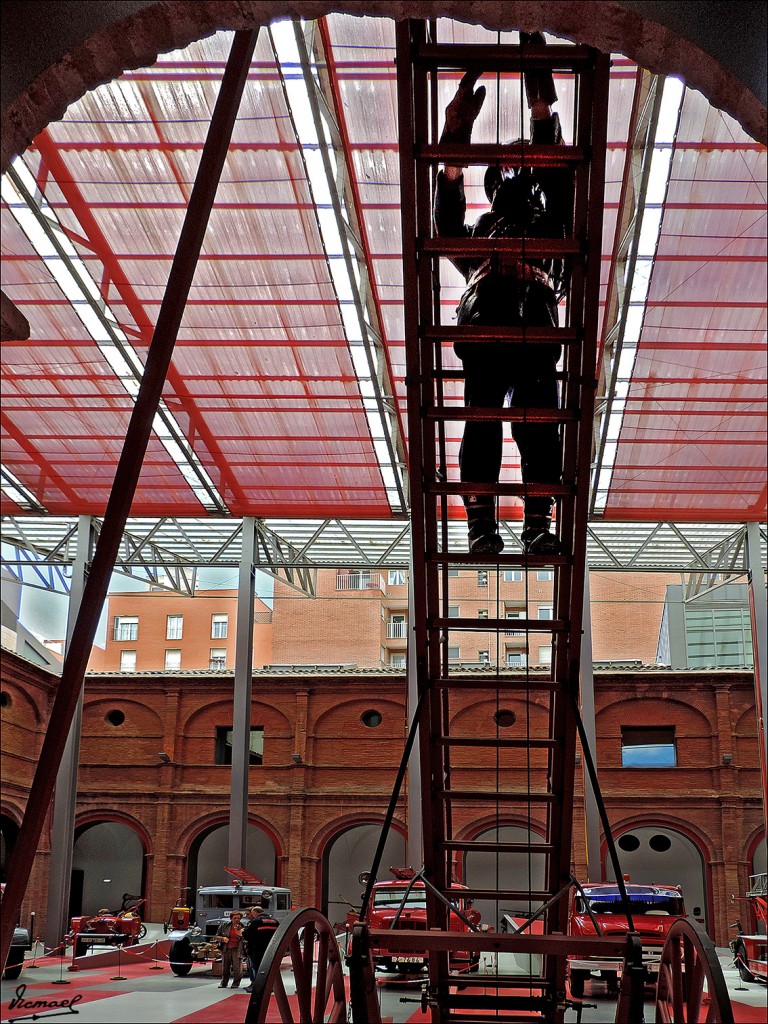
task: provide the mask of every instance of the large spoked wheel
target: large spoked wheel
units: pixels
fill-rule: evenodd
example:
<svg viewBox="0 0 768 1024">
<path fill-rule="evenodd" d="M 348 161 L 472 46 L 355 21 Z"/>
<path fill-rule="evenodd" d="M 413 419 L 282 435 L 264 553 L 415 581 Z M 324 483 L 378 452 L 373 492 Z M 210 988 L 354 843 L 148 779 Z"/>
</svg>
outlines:
<svg viewBox="0 0 768 1024">
<path fill-rule="evenodd" d="M 344 1024 L 346 1017 L 346 994 L 340 952 L 334 932 L 328 920 L 316 909 L 300 909 L 286 916 L 267 947 L 258 970 L 244 1024 Z"/>
<path fill-rule="evenodd" d="M 656 1013 L 655 1020 L 664 1024 L 734 1024 L 733 1013 L 721 966 L 712 943 L 703 929 L 690 920 L 682 919 L 675 922 L 670 929 L 662 954 L 657 987 Z"/>
</svg>

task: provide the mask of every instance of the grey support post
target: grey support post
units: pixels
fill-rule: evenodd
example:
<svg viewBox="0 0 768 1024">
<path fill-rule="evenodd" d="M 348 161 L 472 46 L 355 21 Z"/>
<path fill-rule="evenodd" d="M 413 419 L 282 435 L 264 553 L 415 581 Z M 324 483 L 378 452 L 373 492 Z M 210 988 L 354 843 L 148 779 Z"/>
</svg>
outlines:
<svg viewBox="0 0 768 1024">
<path fill-rule="evenodd" d="M 755 689 L 759 752 L 763 790 L 763 813 L 768 825 L 768 770 L 766 748 L 765 717 L 768 712 L 768 613 L 765 577 L 762 562 L 759 523 L 751 522 L 746 525 L 748 572 L 755 679 Z"/>
<path fill-rule="evenodd" d="M 58 945 L 69 928 L 69 905 L 73 850 L 83 695 L 81 691 L 56 780 L 53 809 L 45 935 L 45 946 L 53 947 Z M 70 587 L 66 640 L 69 647 L 83 593 L 94 542 L 93 522 L 91 516 L 81 515 L 78 521 L 76 552 Z"/>
<path fill-rule="evenodd" d="M 245 868 L 247 837 L 248 805 L 253 657 L 253 628 L 255 588 L 254 571 L 256 536 L 256 521 L 254 517 L 244 517 L 242 529 L 242 547 L 239 571 L 236 636 L 232 747 L 231 789 L 228 852 L 229 867 Z"/>
<path fill-rule="evenodd" d="M 423 864 L 423 849 L 421 793 L 421 772 L 419 743 L 415 742 L 408 765 L 407 837 L 406 853 L 407 857 L 407 866 L 411 866 L 418 870 Z M 418 703 L 418 697 L 414 609 L 413 574 L 410 568 L 412 557 L 409 569 L 408 585 L 407 670 L 407 715 L 406 730 L 409 728 Z"/>
<path fill-rule="evenodd" d="M 597 764 L 593 663 L 589 570 L 589 569 L 588 562 L 585 568 L 581 652 L 580 660 L 581 670 L 581 714 L 584 728 L 596 768 Z M 596 799 L 588 774 L 584 769 L 584 790 L 588 880 L 592 882 L 601 882 L 600 831 L 600 822 Z"/>
</svg>

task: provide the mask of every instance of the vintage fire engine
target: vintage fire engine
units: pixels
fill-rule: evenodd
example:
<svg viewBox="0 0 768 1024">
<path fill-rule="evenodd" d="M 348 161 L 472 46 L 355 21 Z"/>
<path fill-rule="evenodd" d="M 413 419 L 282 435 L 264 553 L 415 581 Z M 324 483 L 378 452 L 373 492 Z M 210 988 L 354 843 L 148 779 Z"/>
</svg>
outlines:
<svg viewBox="0 0 768 1024">
<path fill-rule="evenodd" d="M 730 944 L 741 980 L 749 982 L 761 979 L 768 982 L 768 936 L 766 932 L 768 925 L 768 872 L 750 876 L 750 885 L 745 897 L 756 919 L 757 932 L 749 934 L 743 932 L 740 919 L 732 926 L 738 928 L 738 936 Z"/>
<path fill-rule="evenodd" d="M 113 912 L 107 909 L 100 910 L 94 915 L 83 915 L 72 918 L 67 940 L 72 942 L 72 950 L 73 960 L 86 954 L 89 949 L 99 946 L 133 945 L 139 942 L 146 934 L 146 927 L 137 911 L 146 900 L 126 893 L 123 897 L 121 909 Z"/>
<path fill-rule="evenodd" d="M 647 980 L 654 981 L 658 972 L 663 947 L 672 924 L 686 915 L 681 889 L 677 886 L 626 884 L 626 889 L 630 903 L 634 929 L 642 940 L 642 958 Z M 596 935 L 627 935 L 630 929 L 622 905 L 621 895 L 617 884 L 604 884 L 587 885 L 572 894 L 569 918 L 569 934 L 575 936 Z M 623 961 L 619 958 L 601 957 L 568 958 L 571 996 L 579 999 L 583 994 L 586 980 L 596 976 L 606 981 L 610 992 L 618 992 Z"/>
<path fill-rule="evenodd" d="M 220 959 L 221 949 L 214 939 L 218 927 L 229 918 L 233 911 L 245 911 L 250 907 L 259 905 L 263 894 L 270 893 L 269 912 L 280 922 L 291 909 L 291 894 L 289 889 L 268 885 L 246 870 L 225 868 L 234 880 L 231 884 L 219 886 L 203 886 L 198 889 L 194 920 L 191 915 L 191 909 L 182 900 L 172 909 L 165 927 L 171 943 L 168 955 L 172 971 L 179 976 L 187 976 L 195 963 L 200 964 Z"/>
<path fill-rule="evenodd" d="M 426 903 L 426 888 L 423 881 L 416 879 L 413 869 L 389 868 L 395 879 L 375 883 L 365 920 L 370 928 L 383 930 L 398 929 L 427 930 Z M 372 950 L 374 966 L 380 971 L 401 974 L 419 974 L 426 968 L 428 961 L 427 952 L 395 954 L 383 947 Z M 454 882 L 455 900 L 450 916 L 450 931 L 467 932 L 479 929 L 480 913 L 472 908 L 472 901 L 461 898 L 461 890 L 466 888 Z M 451 966 L 457 970 L 477 971 L 480 955 L 458 950 L 451 954 Z M 352 928 L 358 920 L 357 911 L 347 913 L 347 927 Z M 361 876 L 361 881 L 364 885 L 368 878 Z"/>
</svg>

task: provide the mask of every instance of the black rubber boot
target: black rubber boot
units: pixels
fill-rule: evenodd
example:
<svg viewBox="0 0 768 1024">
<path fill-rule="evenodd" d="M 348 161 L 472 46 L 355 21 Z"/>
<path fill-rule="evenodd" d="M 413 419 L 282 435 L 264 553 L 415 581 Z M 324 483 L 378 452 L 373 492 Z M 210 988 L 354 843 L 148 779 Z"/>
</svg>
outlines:
<svg viewBox="0 0 768 1024">
<path fill-rule="evenodd" d="M 468 542 L 470 554 L 498 554 L 504 549 L 504 543 L 498 532 L 498 525 L 494 518 L 483 518 L 472 521 L 468 527 Z"/>
<path fill-rule="evenodd" d="M 479 499 L 468 498 L 466 503 L 468 530 L 468 543 L 470 554 L 498 554 L 504 549 L 504 543 L 499 534 L 493 501 L 486 500 L 482 495 Z"/>
<path fill-rule="evenodd" d="M 529 554 L 542 555 L 565 555 L 565 549 L 559 540 L 550 530 L 551 518 L 547 516 L 533 516 L 525 518 L 524 527 L 521 536 L 524 551 Z"/>
</svg>

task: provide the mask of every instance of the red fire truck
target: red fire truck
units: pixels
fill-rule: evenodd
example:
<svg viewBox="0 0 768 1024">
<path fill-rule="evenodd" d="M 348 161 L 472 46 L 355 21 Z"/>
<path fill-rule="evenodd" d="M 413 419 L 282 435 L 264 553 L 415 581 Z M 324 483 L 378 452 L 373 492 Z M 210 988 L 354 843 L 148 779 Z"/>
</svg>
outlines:
<svg viewBox="0 0 768 1024">
<path fill-rule="evenodd" d="M 426 930 L 426 888 L 422 881 L 411 882 L 415 872 L 411 869 L 389 868 L 395 880 L 378 882 L 374 884 L 365 920 L 369 928 L 387 930 L 393 927 L 405 929 Z M 427 952 L 404 955 L 393 955 L 383 947 L 372 950 L 374 964 L 377 970 L 403 975 L 420 974 L 427 966 Z M 455 893 L 455 908 L 477 928 L 481 915 L 472 908 L 472 901 L 463 899 L 460 893 L 465 887 L 456 883 L 451 886 Z M 477 971 L 480 957 L 465 951 L 457 951 L 451 958 L 451 968 L 459 970 Z M 470 928 L 456 913 L 450 912 L 450 931 L 469 932 Z M 353 911 L 347 914 L 347 925 L 351 929 L 358 919 L 357 913 Z"/>
<path fill-rule="evenodd" d="M 755 915 L 756 932 L 749 934 L 743 932 L 740 919 L 732 926 L 738 928 L 738 936 L 730 944 L 741 980 L 749 982 L 761 979 L 768 982 L 768 936 L 766 932 L 768 925 L 768 872 L 750 876 L 750 884 L 745 898 Z"/>
<path fill-rule="evenodd" d="M 641 937 L 643 949 L 643 962 L 649 982 L 654 982 L 667 934 L 672 924 L 686 914 L 680 886 L 627 884 L 626 888 L 630 903 L 634 929 Z M 597 931 L 606 936 L 628 933 L 629 928 L 619 888 L 615 883 L 587 885 L 572 893 L 569 915 L 569 935 L 594 935 Z M 621 968 L 621 961 L 609 958 L 593 959 L 578 959 L 574 957 L 568 960 L 571 995 L 575 998 L 582 998 L 586 981 L 596 975 L 607 982 L 609 991 L 618 991 Z"/>
<path fill-rule="evenodd" d="M 137 943 L 146 936 L 147 930 L 138 913 L 139 908 L 146 900 L 126 893 L 123 897 L 121 909 L 114 912 L 107 909 L 101 910 L 95 915 L 76 916 L 71 919 L 70 932 L 66 939 L 73 942 L 73 959 L 84 955 L 91 949 L 100 946 L 129 946 Z"/>
</svg>

